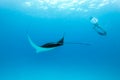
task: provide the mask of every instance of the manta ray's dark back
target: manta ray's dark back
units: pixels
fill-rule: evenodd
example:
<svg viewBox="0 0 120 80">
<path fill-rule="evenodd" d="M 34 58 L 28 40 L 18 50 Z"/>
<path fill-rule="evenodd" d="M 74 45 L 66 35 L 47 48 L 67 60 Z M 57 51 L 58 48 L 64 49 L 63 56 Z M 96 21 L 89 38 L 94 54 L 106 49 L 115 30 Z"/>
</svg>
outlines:
<svg viewBox="0 0 120 80">
<path fill-rule="evenodd" d="M 64 37 L 62 37 L 63 38 L 58 41 L 59 42 L 52 43 L 54 42 L 48 43 L 47 43 L 41 46 L 42 47 L 47 48 L 51 48 L 55 47 L 62 46 L 64 42 Z"/>
</svg>

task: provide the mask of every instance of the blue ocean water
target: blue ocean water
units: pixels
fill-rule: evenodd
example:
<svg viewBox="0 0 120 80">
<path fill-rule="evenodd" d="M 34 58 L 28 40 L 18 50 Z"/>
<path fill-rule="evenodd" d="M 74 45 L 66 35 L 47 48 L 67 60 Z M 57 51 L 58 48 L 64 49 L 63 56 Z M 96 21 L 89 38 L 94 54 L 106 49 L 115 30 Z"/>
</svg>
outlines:
<svg viewBox="0 0 120 80">
<path fill-rule="evenodd" d="M 115 2 L 110 2 L 110 0 L 92 0 L 90 5 L 90 1 L 82 0 L 75 0 L 70 0 L 69 4 L 73 6 L 68 6 L 68 0 L 63 0 L 59 4 L 59 0 L 51 0 L 53 3 L 48 2 L 51 1 L 48 0 L 47 5 L 45 4 L 44 8 L 40 6 L 44 4 L 39 0 L 35 0 L 36 2 L 38 1 L 42 4 L 39 5 L 40 9 L 36 9 L 38 6 L 38 4 L 34 5 L 36 3 L 32 0 L 28 0 L 33 2 L 26 2 L 25 0 L 21 0 L 16 1 L 12 0 L 11 2 L 6 0 L 2 1 L 0 1 L 0 80 L 120 80 L 120 21 L 120 6 L 118 5 L 119 1 L 117 0 L 112 0 Z M 47 42 L 58 41 L 62 37 L 65 32 L 64 38 L 65 36 L 65 42 L 84 43 L 89 43 L 91 46 L 86 45 L 72 44 L 65 44 L 52 50 L 40 53 L 36 53 L 35 49 L 31 46 L 28 40 L 27 35 L 28 33 L 31 38 L 36 44 L 41 45 Z M 102 36 L 96 33 L 93 29 L 93 25 L 91 24 L 89 19 L 92 15 L 99 19 L 99 24 L 106 30 L 107 34 L 106 36 Z M 77 2 L 75 4 L 75 1 L 80 1 L 78 6 Z M 74 6 L 71 2 L 73 1 L 74 1 Z M 82 8 L 78 8 L 82 4 Z M 59 9 L 58 7 L 62 5 Z"/>
</svg>

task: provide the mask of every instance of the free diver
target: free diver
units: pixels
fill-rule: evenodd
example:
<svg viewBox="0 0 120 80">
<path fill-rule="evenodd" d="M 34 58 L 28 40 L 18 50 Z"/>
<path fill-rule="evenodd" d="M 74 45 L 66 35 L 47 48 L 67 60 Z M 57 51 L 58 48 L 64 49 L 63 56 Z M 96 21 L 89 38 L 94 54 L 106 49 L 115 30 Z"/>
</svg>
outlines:
<svg viewBox="0 0 120 80">
<path fill-rule="evenodd" d="M 102 36 L 106 36 L 107 34 L 107 33 L 98 23 L 98 19 L 95 17 L 90 17 L 90 22 L 95 26 L 93 28 L 98 34 Z"/>
</svg>

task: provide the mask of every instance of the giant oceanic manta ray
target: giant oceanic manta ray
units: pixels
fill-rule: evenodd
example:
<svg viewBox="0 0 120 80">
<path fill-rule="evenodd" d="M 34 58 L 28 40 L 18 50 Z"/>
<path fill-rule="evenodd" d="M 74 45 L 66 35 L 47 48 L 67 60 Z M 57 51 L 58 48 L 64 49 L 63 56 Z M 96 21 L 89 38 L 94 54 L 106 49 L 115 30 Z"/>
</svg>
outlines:
<svg viewBox="0 0 120 80">
<path fill-rule="evenodd" d="M 40 46 L 36 45 L 31 39 L 28 34 L 28 39 L 31 45 L 36 51 L 36 53 L 38 53 L 51 50 L 56 48 L 57 47 L 63 46 L 65 44 L 74 44 L 87 45 L 91 45 L 87 43 L 76 43 L 68 42 L 64 43 L 64 35 L 59 41 L 55 42 L 52 42 L 44 44 Z"/>
<path fill-rule="evenodd" d="M 57 42 L 53 42 L 47 43 L 41 46 L 36 45 L 31 39 L 28 34 L 28 39 L 31 45 L 36 51 L 36 53 L 38 53 L 51 50 L 55 48 L 63 45 L 64 43 L 64 37 L 63 37 Z"/>
</svg>

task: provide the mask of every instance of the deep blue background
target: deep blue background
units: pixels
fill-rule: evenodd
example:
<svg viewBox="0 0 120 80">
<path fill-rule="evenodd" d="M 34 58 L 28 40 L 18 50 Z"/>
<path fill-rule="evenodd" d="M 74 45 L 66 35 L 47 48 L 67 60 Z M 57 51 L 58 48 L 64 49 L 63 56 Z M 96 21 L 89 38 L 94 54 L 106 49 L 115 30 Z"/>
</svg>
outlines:
<svg viewBox="0 0 120 80">
<path fill-rule="evenodd" d="M 0 80 L 120 80 L 120 12 L 117 8 L 115 9 L 105 11 L 100 11 L 95 14 L 90 13 L 89 15 L 83 17 L 82 14 L 78 16 L 66 16 L 50 18 L 32 17 L 34 16 L 27 15 L 22 12 L 15 10 L 4 8 L 0 8 Z M 36 53 L 29 43 L 27 37 L 27 32 L 31 37 L 32 39 L 35 43 L 40 45 L 46 42 L 59 40 L 63 35 L 64 31 L 65 33 L 65 42 L 78 42 L 89 43 L 92 45 L 91 46 L 67 44 L 64 45 L 48 52 L 44 52 L 37 54 Z M 96 33 L 92 28 L 93 26 L 89 21 L 89 17 L 94 15 L 98 18 L 101 25 L 107 32 L 107 36 L 101 36 Z"/>
</svg>

